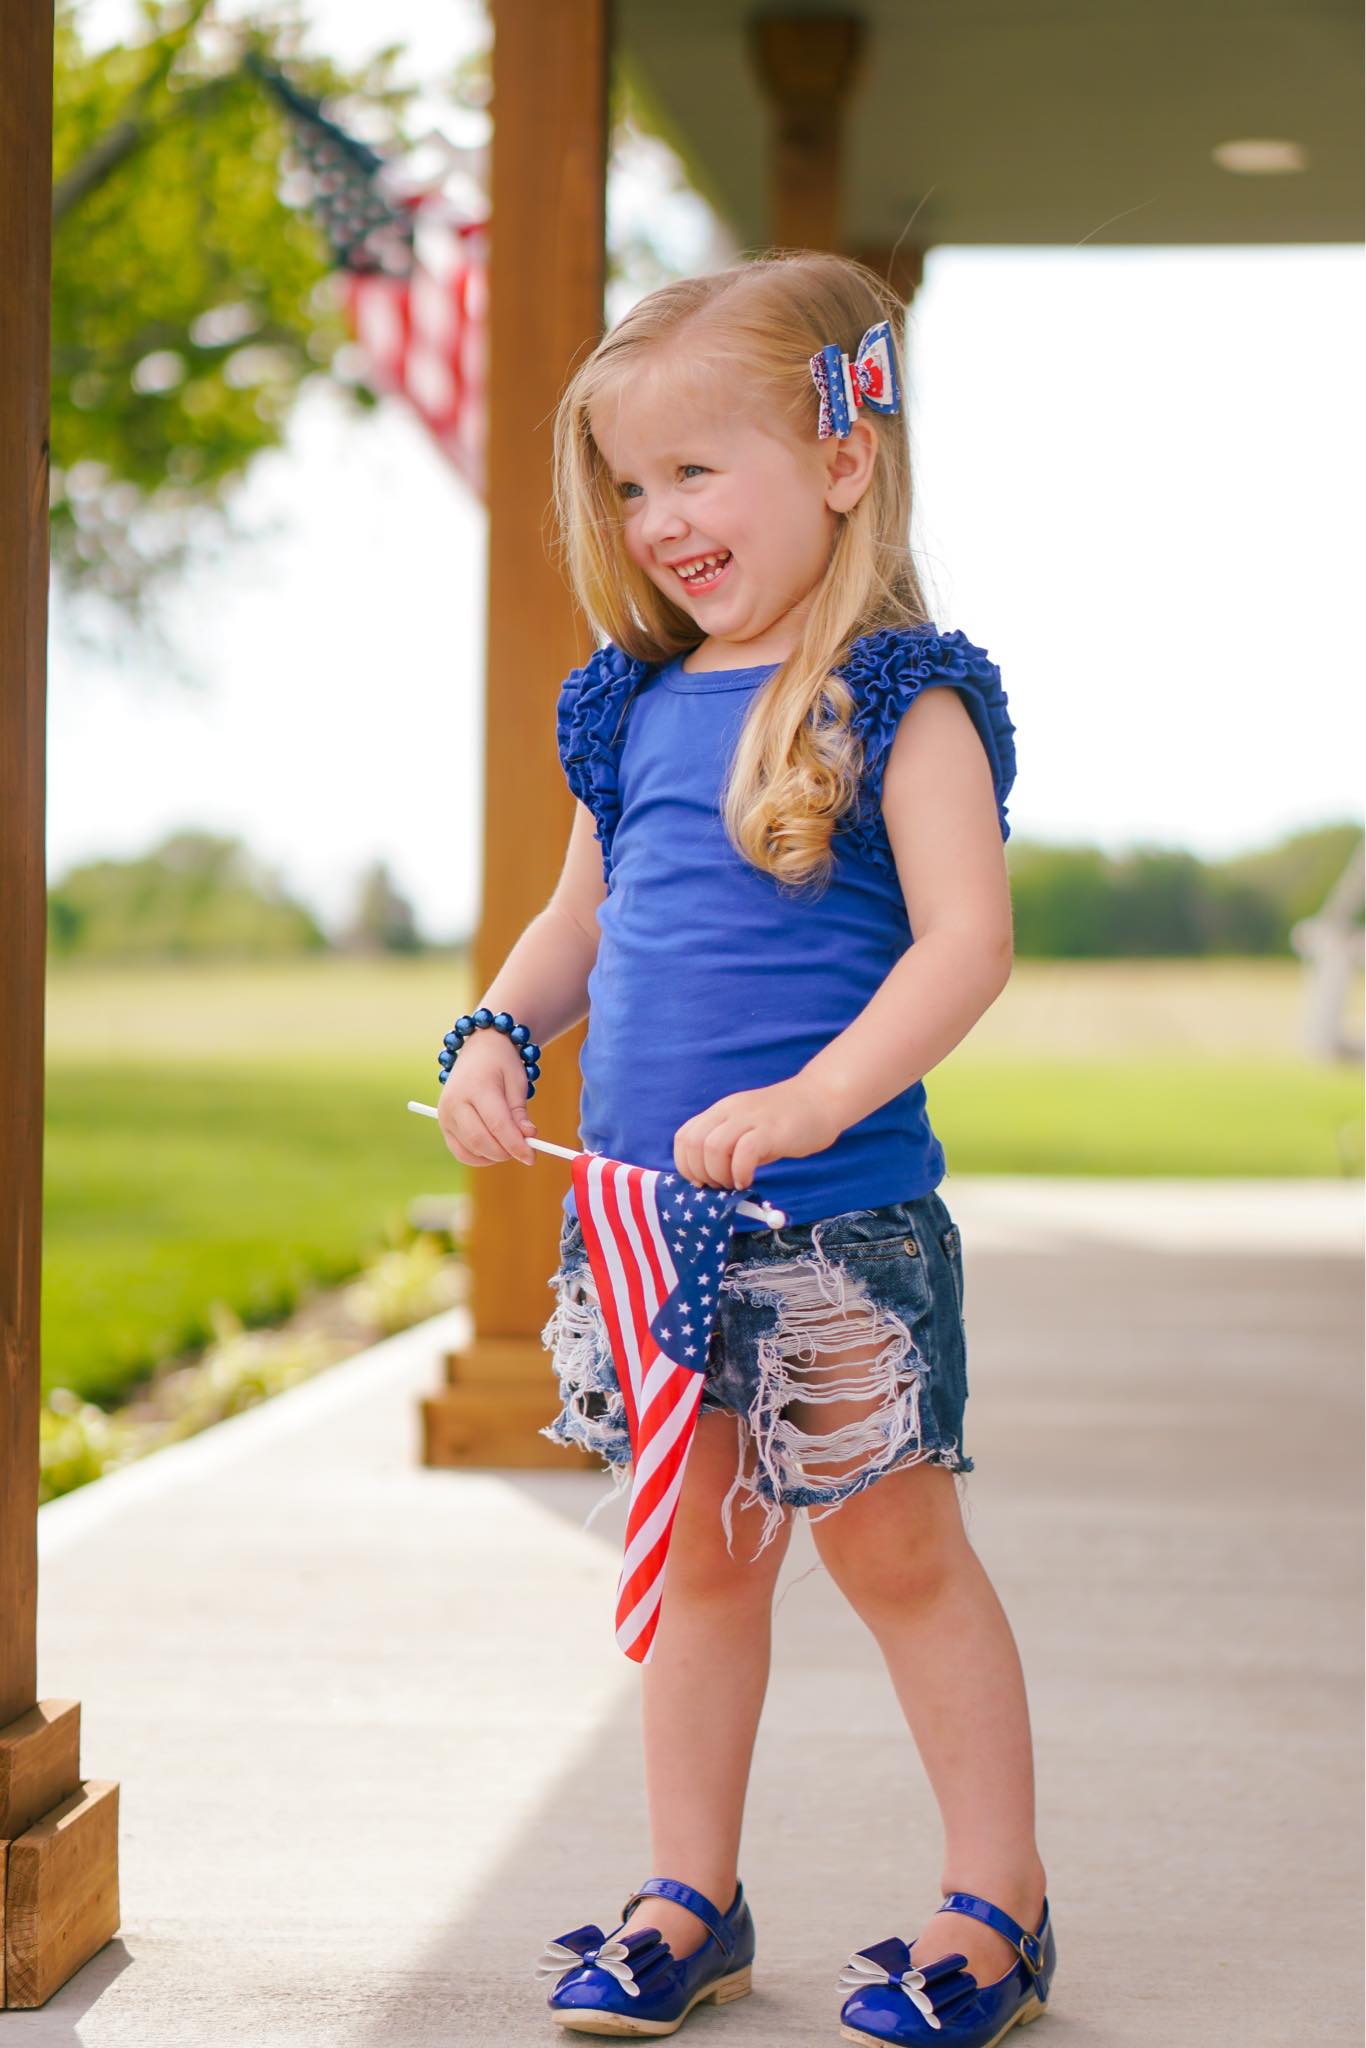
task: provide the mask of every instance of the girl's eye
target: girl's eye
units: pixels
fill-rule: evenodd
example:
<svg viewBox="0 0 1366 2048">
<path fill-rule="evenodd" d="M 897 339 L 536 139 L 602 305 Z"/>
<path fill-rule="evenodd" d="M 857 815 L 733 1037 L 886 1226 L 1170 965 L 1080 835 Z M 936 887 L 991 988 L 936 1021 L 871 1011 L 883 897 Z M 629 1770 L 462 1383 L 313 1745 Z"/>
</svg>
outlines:
<svg viewBox="0 0 1366 2048">
<path fill-rule="evenodd" d="M 638 491 L 640 487 L 632 483 L 624 482 L 618 486 L 619 495 L 626 497 L 631 493 Z M 680 466 L 680 470 L 684 472 L 694 470 L 706 474 L 705 465 L 690 463 Z"/>
</svg>

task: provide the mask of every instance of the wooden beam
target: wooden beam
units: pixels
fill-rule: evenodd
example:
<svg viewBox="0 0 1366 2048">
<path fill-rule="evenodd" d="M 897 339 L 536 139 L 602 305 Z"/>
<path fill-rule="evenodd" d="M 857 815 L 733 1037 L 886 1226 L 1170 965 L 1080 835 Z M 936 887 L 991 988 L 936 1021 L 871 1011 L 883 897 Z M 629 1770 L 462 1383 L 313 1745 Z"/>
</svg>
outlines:
<svg viewBox="0 0 1366 2048">
<path fill-rule="evenodd" d="M 51 268 L 53 18 L 51 0 L 17 0 L 0 11 L 0 417 L 0 1950 L 0 2004 L 12 2007 L 42 2004 L 117 1929 L 117 1786 L 78 1780 L 79 1705 L 71 1700 L 35 1704 L 39 1455 L 44 985 L 46 946 L 45 763 Z"/>
<path fill-rule="evenodd" d="M 488 447 L 488 565 L 482 914 L 475 947 L 476 1001 L 526 924 L 544 907 L 560 871 L 574 810 L 555 747 L 554 702 L 559 680 L 592 652 L 593 640 L 551 555 L 552 415 L 569 374 L 602 334 L 605 271 L 605 198 L 608 128 L 609 0 L 494 0 Z M 473 1175 L 471 1368 L 423 1405 L 427 1463 L 540 1463 L 554 1448 L 538 1437 L 523 1390 L 536 1379 L 553 1396 L 553 1377 L 538 1336 L 552 1305 L 546 1282 L 554 1271 L 567 1166 L 539 1156 L 534 1169 L 485 1169 Z M 533 1107 L 539 1131 L 556 1142 L 573 1143 L 578 1129 L 580 1025 L 547 1052 Z M 512 1345 L 519 1358 L 504 1427 L 494 1427 L 477 1354 L 485 1339 Z M 451 1018 L 433 1019 L 435 1046 Z"/>
<path fill-rule="evenodd" d="M 923 278 L 924 247 L 905 233 L 890 245 L 860 242 L 849 235 L 844 218 L 844 115 L 868 47 L 863 24 L 856 17 L 769 16 L 750 23 L 750 53 L 772 114 L 769 160 L 769 241 L 772 246 L 844 253 L 886 278 L 905 307 L 913 300 Z M 896 332 L 898 351 L 905 351 L 905 325 Z"/>
<path fill-rule="evenodd" d="M 0 1561 L 0 1728 L 35 1705 L 40 1297 L 45 933 L 45 653 L 47 636 L 51 147 L 53 28 L 50 0 L 19 0 L 0 9 L 0 376 Z"/>
<path fill-rule="evenodd" d="M 768 185 L 769 242 L 778 247 L 838 251 L 844 248 L 842 136 L 844 107 L 857 76 L 864 42 L 863 24 L 854 17 L 795 16 L 762 16 L 749 24 L 750 52 L 772 113 Z"/>
</svg>

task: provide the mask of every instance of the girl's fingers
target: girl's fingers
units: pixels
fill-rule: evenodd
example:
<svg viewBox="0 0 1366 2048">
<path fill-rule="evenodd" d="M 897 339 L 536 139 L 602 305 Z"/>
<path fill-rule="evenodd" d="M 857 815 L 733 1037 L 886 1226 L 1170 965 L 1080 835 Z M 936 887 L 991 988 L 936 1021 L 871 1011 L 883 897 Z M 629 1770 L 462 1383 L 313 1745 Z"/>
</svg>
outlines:
<svg viewBox="0 0 1366 2048">
<path fill-rule="evenodd" d="M 732 1176 L 735 1171 L 735 1150 L 747 1135 L 753 1145 L 756 1141 L 753 1126 L 737 1113 L 733 1111 L 702 1134 L 690 1132 L 686 1140 L 682 1139 L 683 1126 L 675 1139 L 675 1163 L 677 1171 L 695 1185 L 720 1188 L 733 1187 L 739 1184 Z"/>
<path fill-rule="evenodd" d="M 456 1126 L 454 1105 L 447 1105 L 444 1088 L 438 1096 L 438 1128 L 447 1147 L 455 1157 L 461 1158 L 459 1147 L 462 1142 Z"/>
<path fill-rule="evenodd" d="M 734 1186 L 733 1173 L 733 1155 L 744 1133 L 743 1127 L 733 1120 L 727 1120 L 716 1127 L 708 1136 L 703 1145 L 704 1178 L 708 1184 L 720 1187 Z"/>
<path fill-rule="evenodd" d="M 479 1165 L 499 1163 L 506 1155 L 493 1136 L 474 1102 L 467 1099 L 458 1108 L 455 1114 L 457 1132 L 466 1155 L 465 1163 Z"/>
<path fill-rule="evenodd" d="M 503 1163 L 511 1159 L 530 1165 L 534 1163 L 535 1154 L 526 1143 L 517 1119 L 520 1113 L 499 1090 L 493 1090 L 484 1094 L 468 1105 L 478 1122 L 473 1135 L 480 1146 L 490 1148 L 485 1163 Z"/>
<path fill-rule="evenodd" d="M 481 1109 L 487 1126 L 496 1142 L 501 1145 L 504 1156 L 529 1165 L 534 1163 L 535 1155 L 523 1136 L 521 1124 L 522 1111 L 509 1104 L 504 1096 L 495 1096 L 481 1102 Z"/>
<path fill-rule="evenodd" d="M 476 1063 L 452 1074 L 443 1087 L 438 1106 L 438 1122 L 449 1149 L 463 1163 L 475 1166 L 493 1165 L 513 1159 L 526 1164 L 534 1163 L 535 1153 L 526 1142 L 527 1135 L 536 1135 L 524 1092 L 518 1100 L 518 1088 L 527 1089 L 519 1059 L 511 1071 L 508 1055 L 516 1049 L 490 1043 L 465 1054 Z"/>
</svg>

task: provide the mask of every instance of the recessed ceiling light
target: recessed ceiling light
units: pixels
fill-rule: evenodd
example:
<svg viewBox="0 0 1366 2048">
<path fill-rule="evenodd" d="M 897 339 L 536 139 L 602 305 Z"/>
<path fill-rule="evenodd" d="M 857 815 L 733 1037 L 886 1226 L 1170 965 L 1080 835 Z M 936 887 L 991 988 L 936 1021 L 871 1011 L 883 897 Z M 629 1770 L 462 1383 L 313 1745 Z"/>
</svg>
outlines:
<svg viewBox="0 0 1366 2048">
<path fill-rule="evenodd" d="M 1304 170 L 1307 166 L 1307 154 L 1303 146 L 1291 140 L 1274 138 L 1240 138 L 1217 145 L 1212 152 L 1213 160 L 1227 171 L 1248 175 L 1279 174 Z"/>
</svg>

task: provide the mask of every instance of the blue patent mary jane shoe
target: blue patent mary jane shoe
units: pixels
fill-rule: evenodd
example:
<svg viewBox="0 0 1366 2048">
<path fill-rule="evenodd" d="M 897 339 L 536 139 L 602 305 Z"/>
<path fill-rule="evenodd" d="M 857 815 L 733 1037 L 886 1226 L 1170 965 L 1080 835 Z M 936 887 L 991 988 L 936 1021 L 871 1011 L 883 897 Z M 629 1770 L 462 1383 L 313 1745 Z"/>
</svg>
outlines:
<svg viewBox="0 0 1366 2048">
<path fill-rule="evenodd" d="M 1056 1962 L 1056 1950 L 1046 1897 L 1037 1931 L 1031 1934 L 1004 1911 L 971 1893 L 950 1893 L 937 1910 L 971 1915 L 994 1928 L 1016 1947 L 1017 1960 L 999 1980 L 980 1986 L 962 1954 L 950 1954 L 922 1967 L 913 1964 L 908 1944 L 894 1936 L 853 1954 L 838 1982 L 850 1994 L 840 2012 L 842 2036 L 865 2047 L 871 2041 L 899 2044 L 936 2044 L 936 2048 L 993 2048 L 1017 2023 L 1026 2024 L 1043 2015 Z"/>
<path fill-rule="evenodd" d="M 618 2035 L 665 2035 L 675 2033 L 695 2005 L 709 1999 L 721 2004 L 749 1993 L 756 1932 L 741 1884 L 724 1915 L 701 1893 L 679 1881 L 652 1876 L 625 1904 L 621 1926 L 642 1898 L 655 1895 L 674 1900 L 698 1917 L 710 1930 L 701 1947 L 678 1958 L 657 1930 L 643 1924 L 606 1936 L 596 1924 L 583 1926 L 550 1942 L 538 1962 L 537 1975 L 558 1978 L 547 2000 L 552 2016 L 559 2024 L 581 2032 Z"/>
</svg>

